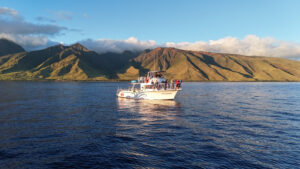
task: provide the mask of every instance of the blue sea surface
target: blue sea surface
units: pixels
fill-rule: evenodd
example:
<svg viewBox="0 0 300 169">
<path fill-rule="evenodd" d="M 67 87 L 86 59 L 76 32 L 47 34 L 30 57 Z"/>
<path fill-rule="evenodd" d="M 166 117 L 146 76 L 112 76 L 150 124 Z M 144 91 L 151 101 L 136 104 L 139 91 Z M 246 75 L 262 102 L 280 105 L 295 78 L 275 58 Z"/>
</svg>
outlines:
<svg viewBox="0 0 300 169">
<path fill-rule="evenodd" d="M 115 94 L 118 88 L 128 88 L 130 83 L 90 82 L 0 82 L 0 168 L 300 168 L 300 83 L 273 83 L 269 82 L 233 83 L 184 83 L 183 88 L 174 101 L 159 101 L 118 99 Z"/>
</svg>

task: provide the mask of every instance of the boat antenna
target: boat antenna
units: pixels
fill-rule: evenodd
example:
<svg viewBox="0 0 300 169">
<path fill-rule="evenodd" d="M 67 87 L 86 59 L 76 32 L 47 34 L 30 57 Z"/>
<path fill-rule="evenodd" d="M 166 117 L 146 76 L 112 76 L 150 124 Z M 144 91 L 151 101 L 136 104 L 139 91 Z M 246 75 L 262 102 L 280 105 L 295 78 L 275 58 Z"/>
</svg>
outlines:
<svg viewBox="0 0 300 169">
<path fill-rule="evenodd" d="M 154 56 L 154 72 L 156 69 L 156 64 L 155 66 L 156 60 L 156 56 Z"/>
<path fill-rule="evenodd" d="M 165 72 L 166 70 L 165 63 L 166 59 L 164 57 L 164 63 L 163 68 Z"/>
<path fill-rule="evenodd" d="M 161 69 L 159 63 L 159 57 L 158 60 L 159 71 L 161 71 Z"/>
</svg>

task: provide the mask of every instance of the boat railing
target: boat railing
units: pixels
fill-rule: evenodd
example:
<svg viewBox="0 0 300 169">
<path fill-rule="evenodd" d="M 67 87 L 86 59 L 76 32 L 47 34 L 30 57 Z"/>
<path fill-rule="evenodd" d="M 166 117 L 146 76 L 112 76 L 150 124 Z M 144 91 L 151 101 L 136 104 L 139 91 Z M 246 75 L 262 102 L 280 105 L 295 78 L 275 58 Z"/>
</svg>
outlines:
<svg viewBox="0 0 300 169">
<path fill-rule="evenodd" d="M 133 85 L 146 83 L 148 85 L 144 85 L 144 89 L 143 87 L 142 90 L 145 89 L 167 90 L 176 90 L 181 89 L 182 81 L 180 80 L 171 80 L 169 81 L 165 79 L 162 81 L 158 79 L 152 79 L 154 78 L 149 79 L 146 77 L 142 76 L 137 79 L 139 80 L 132 80 L 131 82 Z M 177 81 L 179 81 L 179 84 L 177 84 Z"/>
<path fill-rule="evenodd" d="M 142 89 L 145 90 L 177 90 L 181 89 L 181 86 L 176 86 L 176 84 L 175 83 L 171 84 L 173 83 L 160 83 L 158 84 L 154 84 L 144 85 Z"/>
</svg>

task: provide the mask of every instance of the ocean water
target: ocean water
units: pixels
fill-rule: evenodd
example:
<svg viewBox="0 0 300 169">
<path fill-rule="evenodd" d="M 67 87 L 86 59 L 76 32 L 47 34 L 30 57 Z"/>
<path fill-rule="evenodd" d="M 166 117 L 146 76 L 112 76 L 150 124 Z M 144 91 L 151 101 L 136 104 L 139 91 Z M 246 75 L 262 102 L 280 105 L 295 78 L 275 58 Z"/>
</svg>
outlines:
<svg viewBox="0 0 300 169">
<path fill-rule="evenodd" d="M 174 101 L 155 101 L 118 99 L 115 94 L 118 87 L 125 88 L 129 87 L 129 83 L 79 82 L 0 82 L 0 168 L 146 168 L 289 168 L 300 168 L 300 83 L 184 83 L 183 88 Z"/>
</svg>

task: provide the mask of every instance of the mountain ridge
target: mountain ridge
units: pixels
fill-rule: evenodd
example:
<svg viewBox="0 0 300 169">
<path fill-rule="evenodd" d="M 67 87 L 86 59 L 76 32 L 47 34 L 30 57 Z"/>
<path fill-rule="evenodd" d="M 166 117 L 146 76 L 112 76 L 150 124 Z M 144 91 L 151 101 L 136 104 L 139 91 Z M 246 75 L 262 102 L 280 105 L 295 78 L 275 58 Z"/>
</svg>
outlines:
<svg viewBox="0 0 300 169">
<path fill-rule="evenodd" d="M 9 54 L 17 53 L 21 52 L 25 52 L 24 48 L 17 44 L 12 41 L 9 40 L 4 38 L 1 38 L 0 41 L 0 56 L 3 56 Z"/>
<path fill-rule="evenodd" d="M 135 60 L 138 64 L 138 65 L 146 70 L 153 70 L 155 67 L 166 72 L 167 77 L 173 79 L 182 79 L 190 81 L 192 80 L 199 81 L 300 81 L 300 62 L 296 61 L 293 61 L 281 58 L 266 57 L 246 56 L 235 54 L 228 54 L 199 51 L 191 51 L 172 48 L 157 48 L 149 52 L 145 52 L 138 56 Z M 155 66 L 154 64 L 154 60 L 156 60 Z"/>
<path fill-rule="evenodd" d="M 201 51 L 192 51 L 173 48 L 160 47 L 140 53 L 125 51 L 122 53 L 116 53 L 110 52 L 99 54 L 78 43 L 68 46 L 60 44 L 40 50 L 28 52 L 17 52 L 13 54 L 8 54 L 0 57 L 0 80 L 106 80 L 130 80 L 134 79 L 150 70 L 156 69 L 165 71 L 166 78 L 171 79 L 181 79 L 187 81 L 300 81 L 300 62 L 279 58 L 255 56 L 246 56 L 235 54 L 217 53 Z"/>
</svg>

